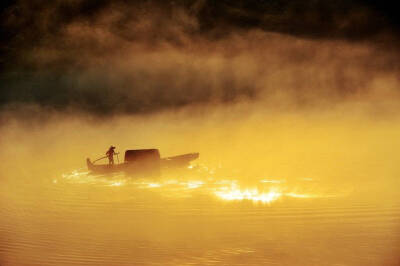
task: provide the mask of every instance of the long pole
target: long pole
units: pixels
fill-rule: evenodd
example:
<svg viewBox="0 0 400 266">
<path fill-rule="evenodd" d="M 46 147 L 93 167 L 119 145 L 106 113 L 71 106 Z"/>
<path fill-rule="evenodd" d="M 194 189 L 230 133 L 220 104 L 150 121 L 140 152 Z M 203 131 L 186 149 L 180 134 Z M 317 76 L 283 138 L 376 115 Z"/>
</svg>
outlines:
<svg viewBox="0 0 400 266">
<path fill-rule="evenodd" d="M 95 162 L 108 157 L 109 156 L 105 156 L 103 157 L 102 157 L 98 159 L 97 159 L 94 161 L 92 162 L 95 163 Z"/>
</svg>

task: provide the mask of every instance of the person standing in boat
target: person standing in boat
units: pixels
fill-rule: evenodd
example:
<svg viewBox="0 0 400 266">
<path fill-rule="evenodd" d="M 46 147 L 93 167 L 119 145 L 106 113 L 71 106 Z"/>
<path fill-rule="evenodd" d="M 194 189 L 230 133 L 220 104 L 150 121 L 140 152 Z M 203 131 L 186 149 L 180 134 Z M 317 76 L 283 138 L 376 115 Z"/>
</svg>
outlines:
<svg viewBox="0 0 400 266">
<path fill-rule="evenodd" d="M 114 163 L 114 155 L 115 155 L 119 154 L 115 152 L 115 148 L 117 147 L 111 146 L 106 153 L 107 156 L 109 160 L 109 165 L 113 165 Z"/>
</svg>

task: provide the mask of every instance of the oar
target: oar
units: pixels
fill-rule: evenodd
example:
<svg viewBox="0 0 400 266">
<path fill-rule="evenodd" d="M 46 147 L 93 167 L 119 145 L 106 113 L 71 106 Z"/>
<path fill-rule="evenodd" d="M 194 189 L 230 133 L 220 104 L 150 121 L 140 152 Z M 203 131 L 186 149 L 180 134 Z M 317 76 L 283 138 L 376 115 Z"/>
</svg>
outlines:
<svg viewBox="0 0 400 266">
<path fill-rule="evenodd" d="M 106 156 L 102 157 L 92 162 L 95 163 L 96 161 L 100 161 L 99 160 L 107 158 L 109 156 Z"/>
</svg>

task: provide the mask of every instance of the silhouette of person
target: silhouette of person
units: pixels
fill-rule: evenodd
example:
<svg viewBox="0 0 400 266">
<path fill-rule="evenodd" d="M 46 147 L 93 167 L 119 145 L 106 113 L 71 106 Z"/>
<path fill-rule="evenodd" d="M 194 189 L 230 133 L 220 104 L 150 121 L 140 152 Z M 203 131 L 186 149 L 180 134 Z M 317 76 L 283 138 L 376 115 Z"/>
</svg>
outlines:
<svg viewBox="0 0 400 266">
<path fill-rule="evenodd" d="M 109 165 L 113 165 L 114 163 L 114 155 L 119 154 L 114 151 L 116 147 L 112 146 L 110 146 L 110 147 L 106 153 L 107 156 L 109 160 Z"/>
</svg>

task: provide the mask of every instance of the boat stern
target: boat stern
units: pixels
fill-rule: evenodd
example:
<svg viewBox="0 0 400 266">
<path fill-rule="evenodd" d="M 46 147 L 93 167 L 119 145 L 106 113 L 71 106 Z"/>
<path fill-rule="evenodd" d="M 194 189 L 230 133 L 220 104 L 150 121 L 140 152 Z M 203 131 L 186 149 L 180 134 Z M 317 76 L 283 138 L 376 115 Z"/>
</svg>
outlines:
<svg viewBox="0 0 400 266">
<path fill-rule="evenodd" d="M 93 164 L 89 158 L 87 158 L 86 161 L 87 166 L 89 171 L 93 171 Z"/>
</svg>

